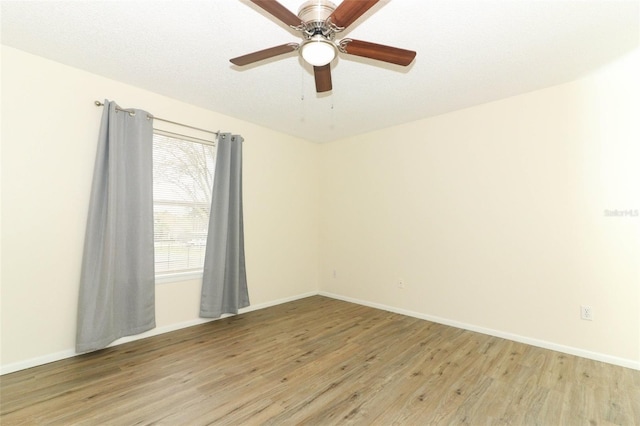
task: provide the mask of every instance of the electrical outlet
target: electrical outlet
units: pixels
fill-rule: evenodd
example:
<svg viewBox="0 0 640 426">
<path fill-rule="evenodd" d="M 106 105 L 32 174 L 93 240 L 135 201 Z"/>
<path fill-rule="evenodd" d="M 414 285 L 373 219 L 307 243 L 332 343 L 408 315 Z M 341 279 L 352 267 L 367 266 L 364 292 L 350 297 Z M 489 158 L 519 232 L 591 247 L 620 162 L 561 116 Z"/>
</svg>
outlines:
<svg viewBox="0 0 640 426">
<path fill-rule="evenodd" d="M 581 319 L 583 320 L 587 320 L 592 321 L 593 319 L 593 310 L 591 306 L 583 305 L 581 305 Z"/>
</svg>

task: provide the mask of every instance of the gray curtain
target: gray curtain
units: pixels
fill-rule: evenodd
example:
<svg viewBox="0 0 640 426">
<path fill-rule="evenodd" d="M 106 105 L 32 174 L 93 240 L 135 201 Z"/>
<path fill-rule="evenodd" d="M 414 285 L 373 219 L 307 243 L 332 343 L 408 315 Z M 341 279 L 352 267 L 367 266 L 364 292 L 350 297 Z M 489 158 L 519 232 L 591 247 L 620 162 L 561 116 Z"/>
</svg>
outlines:
<svg viewBox="0 0 640 426">
<path fill-rule="evenodd" d="M 249 306 L 245 264 L 243 220 L 242 187 L 242 136 L 220 133 L 217 140 L 216 161 L 212 201 L 205 257 L 201 297 L 200 317 L 217 318 L 224 313 L 237 313 L 238 309 Z"/>
<path fill-rule="evenodd" d="M 118 338 L 143 332 L 155 327 L 155 295 L 152 174 L 152 122 L 145 111 L 139 110 L 118 111 L 116 103 L 105 100 L 94 171 L 86 233 L 81 275 L 77 323 L 76 352 L 84 352 L 103 348 Z"/>
</svg>

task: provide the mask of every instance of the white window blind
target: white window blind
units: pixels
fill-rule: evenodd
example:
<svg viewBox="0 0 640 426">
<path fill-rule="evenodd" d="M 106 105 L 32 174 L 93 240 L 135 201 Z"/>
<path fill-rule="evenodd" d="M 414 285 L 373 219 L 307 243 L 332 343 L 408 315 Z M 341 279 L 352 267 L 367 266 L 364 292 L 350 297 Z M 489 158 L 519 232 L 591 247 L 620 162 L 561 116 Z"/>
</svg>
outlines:
<svg viewBox="0 0 640 426">
<path fill-rule="evenodd" d="M 156 130 L 153 142 L 153 178 L 155 261 L 155 272 L 157 276 L 180 273 L 201 271 L 203 267 L 215 163 L 215 146 L 195 142 L 184 136 L 168 135 Z"/>
</svg>

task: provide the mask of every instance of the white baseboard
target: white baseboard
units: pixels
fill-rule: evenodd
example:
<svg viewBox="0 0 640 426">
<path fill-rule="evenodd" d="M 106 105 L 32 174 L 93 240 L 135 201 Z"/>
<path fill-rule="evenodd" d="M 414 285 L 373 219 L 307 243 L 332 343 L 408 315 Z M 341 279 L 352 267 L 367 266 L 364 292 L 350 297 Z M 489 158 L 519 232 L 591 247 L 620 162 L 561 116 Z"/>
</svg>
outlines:
<svg viewBox="0 0 640 426">
<path fill-rule="evenodd" d="M 542 348 L 577 356 L 637 370 L 640 370 L 640 360 L 632 360 L 563 345 L 506 332 L 478 326 L 435 316 L 420 313 L 373 302 L 357 299 L 328 292 L 321 291 L 317 294 L 324 296 L 353 303 L 430 321 L 441 324 L 510 340 Z"/>
<path fill-rule="evenodd" d="M 320 293 L 317 291 L 309 292 L 293 296 L 285 298 L 283 298 L 268 302 L 256 305 L 253 305 L 246 308 L 240 310 L 240 313 L 244 313 L 262 309 L 269 307 L 278 305 L 297 300 L 318 295 Z"/>
<path fill-rule="evenodd" d="M 621 358 L 546 341 L 469 324 L 377 303 L 349 297 L 323 291 L 315 291 L 267 302 L 241 309 L 240 313 L 250 312 L 317 295 L 328 297 L 353 303 L 413 317 L 484 334 L 502 338 L 526 344 L 598 361 L 633 369 L 640 370 L 640 361 Z M 57 361 L 78 355 L 73 348 L 63 351 L 5 365 L 0 366 L 0 375 L 6 374 Z M 202 318 L 156 328 L 140 335 L 124 337 L 113 342 L 109 347 L 165 333 L 216 320 Z M 224 315 L 220 318 L 225 318 L 231 315 Z"/>
<path fill-rule="evenodd" d="M 26 369 L 72 357 L 78 354 L 72 349 L 66 350 L 29 359 L 0 366 L 0 375 L 7 374 Z"/>
<path fill-rule="evenodd" d="M 73 348 L 66 350 L 9 364 L 0 366 L 0 375 L 2 375 L 69 358 L 79 355 Z M 158 327 L 141 334 L 121 338 L 111 343 L 108 347 L 116 346 L 122 344 L 166 333 L 204 323 L 213 321 L 231 316 L 231 314 L 226 314 L 217 319 L 199 318 L 179 323 Z M 240 314 L 262 309 L 273 306 L 308 297 L 317 295 L 319 292 L 311 292 L 254 305 L 239 310 Z"/>
</svg>

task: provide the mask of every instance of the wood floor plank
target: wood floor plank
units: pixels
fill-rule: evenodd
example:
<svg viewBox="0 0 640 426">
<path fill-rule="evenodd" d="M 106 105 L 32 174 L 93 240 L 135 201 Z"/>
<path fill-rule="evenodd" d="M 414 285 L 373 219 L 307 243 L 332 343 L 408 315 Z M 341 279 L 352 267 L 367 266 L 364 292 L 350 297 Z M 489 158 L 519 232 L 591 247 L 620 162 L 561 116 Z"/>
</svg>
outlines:
<svg viewBox="0 0 640 426">
<path fill-rule="evenodd" d="M 259 424 L 360 425 L 468 424 L 473 425 L 640 425 L 640 372 L 358 305 L 319 296 L 235 316 L 2 376 L 0 380 L 0 423 L 4 425 L 218 425 Z"/>
</svg>

